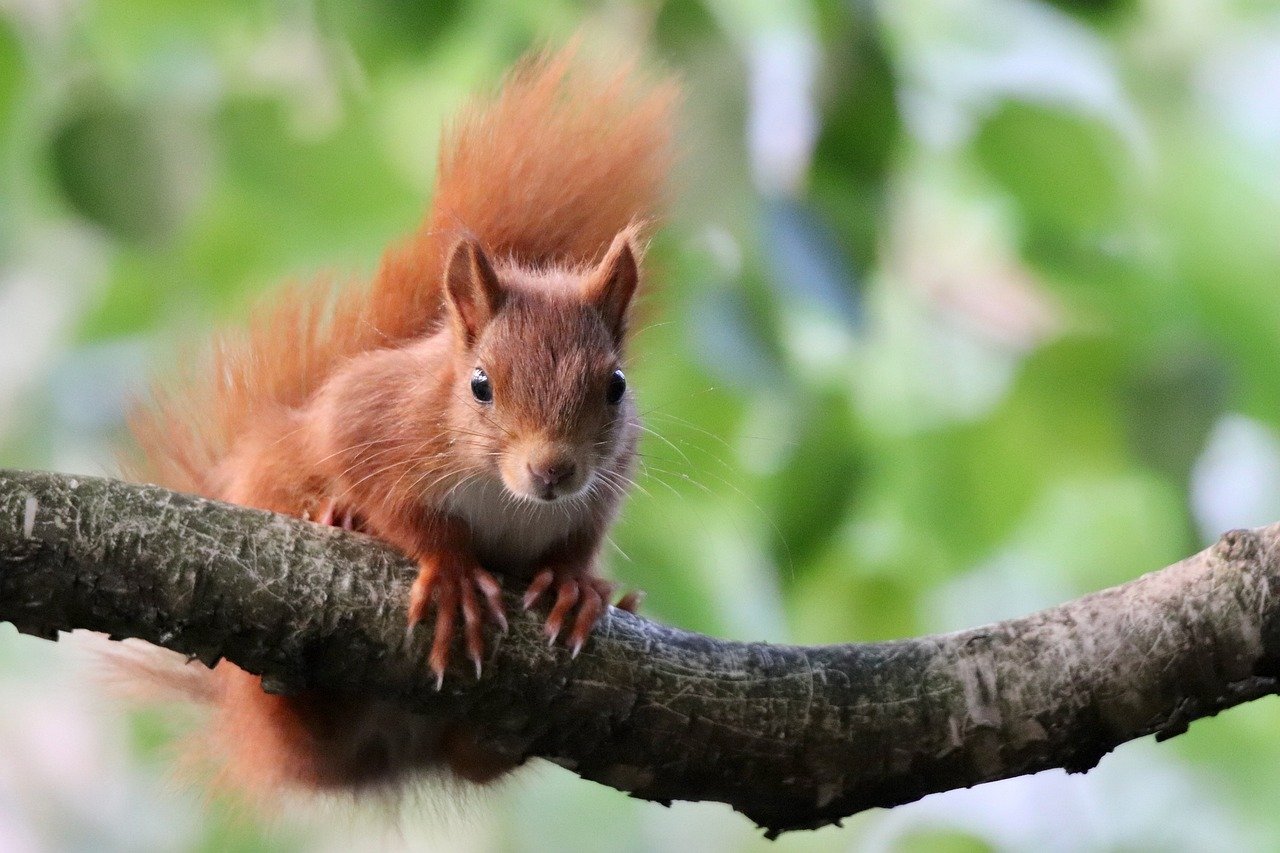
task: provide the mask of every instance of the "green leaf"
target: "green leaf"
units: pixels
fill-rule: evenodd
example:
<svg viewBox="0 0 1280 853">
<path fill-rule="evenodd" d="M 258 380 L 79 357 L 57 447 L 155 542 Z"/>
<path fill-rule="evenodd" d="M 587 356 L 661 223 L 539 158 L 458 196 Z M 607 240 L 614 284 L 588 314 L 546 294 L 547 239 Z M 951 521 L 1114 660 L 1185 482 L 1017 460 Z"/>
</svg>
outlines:
<svg viewBox="0 0 1280 853">
<path fill-rule="evenodd" d="M 90 342 L 143 333 L 156 327 L 174 293 L 173 280 L 177 277 L 172 268 L 162 263 L 149 262 L 144 253 L 124 252 L 117 260 L 105 292 L 97 303 L 84 316 L 76 334 L 81 341 Z M 191 301 L 190 282 L 185 282 L 176 295 L 177 300 Z"/>
<path fill-rule="evenodd" d="M 386 244 L 415 228 L 422 215 L 425 200 L 391 169 L 373 117 L 352 101 L 343 105 L 351 110 L 340 125 L 318 136 L 302 134 L 292 124 L 288 104 L 274 99 L 245 99 L 230 100 L 216 118 L 215 133 L 223 154 L 224 177 L 190 248 L 190 268 L 214 291 L 235 294 L 285 275 L 306 275 L 320 264 L 338 264 L 344 276 L 354 267 L 368 267 Z"/>
<path fill-rule="evenodd" d="M 1025 363 L 1009 397 L 984 420 L 908 436 L 888 446 L 888 459 L 878 460 L 872 470 L 874 492 L 889 495 L 904 507 L 904 516 L 912 530 L 925 531 L 945 548 L 954 566 L 963 566 L 986 556 L 1012 532 L 1025 513 L 1055 480 L 1085 472 L 1112 472 L 1127 464 L 1124 435 L 1117 413 L 1114 387 L 1122 370 L 1124 350 L 1104 338 L 1063 339 L 1034 353 Z"/>
<path fill-rule="evenodd" d="M 335 2 L 322 0 L 315 9 L 323 32 L 339 34 L 351 42 L 362 62 L 375 67 L 389 62 L 423 57 L 430 54 L 458 23 L 466 7 L 477 5 L 459 0 L 370 0 L 360 3 Z"/>
<path fill-rule="evenodd" d="M 1060 231 L 1095 233 L 1103 231 L 1115 220 L 1120 208 L 1120 139 L 1104 125 L 1085 116 L 1037 103 L 1008 101 L 984 122 L 974 140 L 973 150 L 978 162 L 997 183 L 1014 198 L 1031 227 Z"/>
<path fill-rule="evenodd" d="M 1134 0 L 1047 0 L 1048 4 L 1075 15 L 1098 26 L 1103 26 L 1124 21 L 1134 15 L 1140 5 Z"/>
<path fill-rule="evenodd" d="M 49 147 L 56 185 L 76 213 L 99 225 L 119 240 L 135 243 L 159 243 L 173 236 L 178 224 L 177 194 L 169 185 L 164 163 L 164 152 L 154 120 L 144 109 L 126 105 L 100 93 L 85 96 L 54 133 Z"/>
<path fill-rule="evenodd" d="M 1188 487 L 1191 469 L 1204 447 L 1210 431 L 1223 413 L 1230 398 L 1230 373 L 1227 365 L 1215 356 L 1203 340 L 1184 339 L 1176 345 L 1149 349 L 1125 376 L 1120 388 L 1124 420 L 1129 443 L 1137 460 L 1168 475 L 1183 488 Z"/>
<path fill-rule="evenodd" d="M 1276 240 L 1276 223 L 1280 221 L 1280 200 L 1275 179 L 1243 157 L 1236 158 L 1222 138 L 1195 127 L 1177 126 L 1186 132 L 1164 154 L 1167 176 L 1160 189 L 1161 225 L 1166 229 L 1170 258 L 1183 285 L 1182 294 L 1192 307 L 1184 312 L 1200 323 L 1211 347 L 1232 366 L 1233 408 L 1275 424 L 1280 422 L 1280 384 L 1276 380 L 1275 366 L 1280 346 L 1280 285 L 1280 240 Z"/>
<path fill-rule="evenodd" d="M 859 439 L 859 429 L 852 419 L 848 402 L 842 395 L 829 395 L 804 405 L 804 413 L 794 419 L 799 432 L 779 471 L 764 490 L 774 518 L 774 556 L 780 565 L 793 565 L 799 573 L 812 556 L 825 547 L 841 528 L 832 521 L 848 516 L 851 503 L 866 485 L 869 450 Z"/>
<path fill-rule="evenodd" d="M 834 46 L 826 75 L 831 89 L 824 101 L 824 118 L 816 146 L 810 178 L 810 194 L 841 237 L 842 247 L 851 258 L 859 276 L 873 266 L 888 218 L 883 210 L 887 181 L 902 139 L 902 121 L 898 108 L 896 74 L 868 16 L 854 15 L 842 21 L 832 39 Z"/>
<path fill-rule="evenodd" d="M 5 19 L 0 18 L 0 145 L 6 138 L 10 130 L 18 104 L 23 95 L 27 84 L 25 64 L 23 60 L 21 45 L 15 32 Z"/>
<path fill-rule="evenodd" d="M 917 618 L 920 588 L 914 577 L 920 566 L 905 558 L 894 570 L 864 575 L 851 568 L 855 558 L 844 549 L 837 549 L 796 586 L 788 598 L 794 641 L 804 644 L 870 642 L 904 638 L 924 629 Z"/>
</svg>

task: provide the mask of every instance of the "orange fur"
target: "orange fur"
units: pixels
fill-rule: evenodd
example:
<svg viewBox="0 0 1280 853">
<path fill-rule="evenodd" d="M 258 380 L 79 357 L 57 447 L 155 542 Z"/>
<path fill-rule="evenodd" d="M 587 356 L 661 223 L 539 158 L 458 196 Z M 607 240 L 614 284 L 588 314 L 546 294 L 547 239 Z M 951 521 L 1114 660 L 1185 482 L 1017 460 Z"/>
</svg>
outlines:
<svg viewBox="0 0 1280 853">
<path fill-rule="evenodd" d="M 410 605 L 410 623 L 435 616 L 430 666 L 443 679 L 458 626 L 463 646 L 478 672 L 484 656 L 485 623 L 504 624 L 498 580 L 530 584 L 525 604 L 549 603 L 548 635 L 565 635 L 576 653 L 605 606 L 612 587 L 594 573 L 600 543 L 628 484 L 637 428 L 630 394 L 614 400 L 628 307 L 638 282 L 639 225 L 657 215 L 669 162 L 674 83 L 639 87 L 629 68 L 599 77 L 567 51 L 538 55 L 517 66 L 494 98 L 469 105 L 444 136 L 432 211 L 416 234 L 387 252 L 371 284 L 333 290 L 323 283 L 284 292 L 245 335 L 223 335 L 199 375 L 162 388 L 130 421 L 143 456 L 133 475 L 176 489 L 362 530 L 397 545 L 421 564 Z M 215 740 L 233 787 L 265 791 L 286 783 L 313 789 L 362 789 L 396 781 L 416 770 L 445 765 L 464 778 L 484 781 L 512 767 L 510 759 L 484 752 L 457 721 L 424 719 L 379 702 L 312 691 L 288 698 L 264 694 L 258 679 L 224 662 L 210 674 Z M 483 366 L 495 399 L 481 400 L 473 376 Z"/>
</svg>

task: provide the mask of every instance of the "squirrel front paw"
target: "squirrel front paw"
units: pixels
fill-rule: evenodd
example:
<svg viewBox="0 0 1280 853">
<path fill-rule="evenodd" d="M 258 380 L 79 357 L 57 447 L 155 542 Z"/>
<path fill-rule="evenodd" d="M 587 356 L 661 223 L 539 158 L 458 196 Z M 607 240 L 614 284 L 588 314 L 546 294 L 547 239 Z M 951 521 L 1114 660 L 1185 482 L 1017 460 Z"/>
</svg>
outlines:
<svg viewBox="0 0 1280 853">
<path fill-rule="evenodd" d="M 484 652 L 483 628 L 486 615 L 503 631 L 507 631 L 507 623 L 501 599 L 501 589 L 495 578 L 476 563 L 443 556 L 420 559 L 420 572 L 411 589 L 408 616 L 410 629 L 426 619 L 429 610 L 435 609 L 434 634 L 428 661 L 436 680 L 437 690 L 442 684 L 460 612 L 462 618 L 464 643 L 468 658 L 474 663 L 476 678 L 480 677 Z"/>
<path fill-rule="evenodd" d="M 550 645 L 558 639 L 571 619 L 572 625 L 565 640 L 573 657 L 577 656 L 594 626 L 603 613 L 615 589 L 615 584 L 600 578 L 547 569 L 538 573 L 533 579 L 523 598 L 522 605 L 526 612 L 554 591 L 554 600 L 545 624 L 544 632 Z M 639 591 L 632 591 L 621 598 L 615 606 L 634 613 L 644 595 Z"/>
</svg>

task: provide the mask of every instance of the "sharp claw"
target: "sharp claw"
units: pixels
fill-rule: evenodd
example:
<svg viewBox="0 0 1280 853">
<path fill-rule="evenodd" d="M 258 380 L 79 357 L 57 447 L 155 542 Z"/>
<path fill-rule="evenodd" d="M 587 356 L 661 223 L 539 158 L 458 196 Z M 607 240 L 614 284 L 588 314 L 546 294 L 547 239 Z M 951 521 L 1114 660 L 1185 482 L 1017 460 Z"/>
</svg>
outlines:
<svg viewBox="0 0 1280 853">
<path fill-rule="evenodd" d="M 550 570 L 544 570 L 533 578 L 522 600 L 522 608 L 526 611 L 530 610 L 552 583 L 554 576 Z"/>
<path fill-rule="evenodd" d="M 571 658 L 576 659 L 580 652 L 583 646 L 583 641 L 578 640 L 573 643 L 571 650 Z"/>
<path fill-rule="evenodd" d="M 497 625 L 500 631 L 505 633 L 509 630 L 501 598 L 501 587 L 495 579 L 487 572 L 481 570 L 476 574 L 475 583 L 483 595 L 489 613 L 492 619 Z"/>
<path fill-rule="evenodd" d="M 437 693 L 442 690 L 444 675 L 444 670 L 435 670 L 436 678 L 434 688 Z"/>
<path fill-rule="evenodd" d="M 477 680 L 480 680 L 482 673 L 482 663 L 480 658 L 474 659 L 475 675 Z"/>
<path fill-rule="evenodd" d="M 604 609 L 605 596 L 609 593 L 608 588 L 600 585 L 585 586 L 580 596 L 577 613 L 574 619 L 568 639 L 575 657 L 583 646 Z"/>
<path fill-rule="evenodd" d="M 556 599 L 547 620 L 547 630 L 553 643 L 565 628 L 567 619 L 573 612 L 582 599 L 582 593 L 577 580 L 567 579 L 560 584 L 556 595 Z"/>
<path fill-rule="evenodd" d="M 408 627 L 412 629 L 425 619 L 430 602 L 432 590 L 429 583 L 421 583 L 421 576 L 411 589 L 410 600 L 408 611 Z"/>
</svg>

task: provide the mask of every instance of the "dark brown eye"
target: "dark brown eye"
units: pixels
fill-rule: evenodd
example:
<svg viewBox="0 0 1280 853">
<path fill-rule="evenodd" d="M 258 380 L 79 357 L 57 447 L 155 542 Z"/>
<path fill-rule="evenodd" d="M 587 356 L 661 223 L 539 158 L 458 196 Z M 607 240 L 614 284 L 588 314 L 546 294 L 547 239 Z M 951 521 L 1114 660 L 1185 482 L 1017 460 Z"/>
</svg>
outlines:
<svg viewBox="0 0 1280 853">
<path fill-rule="evenodd" d="M 483 403 L 491 403 L 493 399 L 493 393 L 490 381 L 485 371 L 481 367 L 476 367 L 471 377 L 470 384 L 471 390 L 476 400 Z"/>
<path fill-rule="evenodd" d="M 620 403 L 625 393 L 627 386 L 625 376 L 620 369 L 614 371 L 610 378 L 609 384 L 607 388 L 606 397 L 607 402 L 611 405 L 616 405 Z"/>
</svg>

